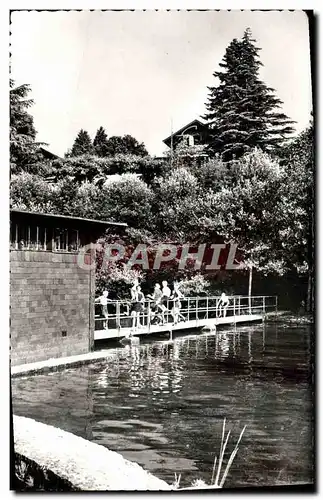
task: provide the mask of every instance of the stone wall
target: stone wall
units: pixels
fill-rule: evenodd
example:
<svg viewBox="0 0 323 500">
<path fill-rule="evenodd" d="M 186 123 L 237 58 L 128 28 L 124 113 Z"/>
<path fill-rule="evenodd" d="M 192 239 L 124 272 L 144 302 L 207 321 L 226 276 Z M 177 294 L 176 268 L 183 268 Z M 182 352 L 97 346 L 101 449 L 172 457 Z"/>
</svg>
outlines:
<svg viewBox="0 0 323 500">
<path fill-rule="evenodd" d="M 99 445 L 52 426 L 47 425 L 25 417 L 20 417 L 13 415 L 14 431 L 15 477 L 14 482 L 18 490 L 26 490 L 29 484 L 29 490 L 34 489 L 42 491 L 53 491 L 56 485 L 60 491 L 76 490 L 83 491 L 106 491 L 169 490 L 173 489 L 170 485 L 154 476 L 135 463 L 125 459 L 119 454 Z"/>
<path fill-rule="evenodd" d="M 12 251 L 10 253 L 10 322 L 11 346 L 11 365 L 17 365 L 59 357 L 86 353 L 92 348 L 94 340 L 94 309 L 93 305 L 95 289 L 95 277 L 94 272 L 81 269 L 77 264 L 76 255 L 72 254 L 35 251 Z"/>
</svg>

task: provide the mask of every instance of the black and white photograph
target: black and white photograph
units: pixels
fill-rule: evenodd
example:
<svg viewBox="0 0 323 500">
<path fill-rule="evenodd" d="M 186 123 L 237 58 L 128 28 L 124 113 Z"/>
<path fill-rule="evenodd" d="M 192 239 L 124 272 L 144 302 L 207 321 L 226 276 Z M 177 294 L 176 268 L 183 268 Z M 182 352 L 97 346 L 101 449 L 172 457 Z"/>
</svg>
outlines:
<svg viewBox="0 0 323 500">
<path fill-rule="evenodd" d="M 10 33 L 8 97 L 10 112 L 9 135 L 10 259 L 10 490 L 21 492 L 202 492 L 221 489 L 229 492 L 314 492 L 316 487 L 315 351 L 316 279 L 315 83 L 317 15 L 311 10 L 31 10 L 10 10 Z"/>
</svg>

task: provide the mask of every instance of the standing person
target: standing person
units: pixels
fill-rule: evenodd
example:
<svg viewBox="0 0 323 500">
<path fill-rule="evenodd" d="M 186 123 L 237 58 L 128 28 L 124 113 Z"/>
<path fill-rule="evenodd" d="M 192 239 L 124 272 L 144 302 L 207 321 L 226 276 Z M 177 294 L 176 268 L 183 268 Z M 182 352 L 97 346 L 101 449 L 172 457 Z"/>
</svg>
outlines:
<svg viewBox="0 0 323 500">
<path fill-rule="evenodd" d="M 180 299 L 185 297 L 179 289 L 180 284 L 178 282 L 174 282 L 173 287 L 173 293 L 170 298 L 171 300 L 173 299 L 174 300 L 173 305 L 171 312 L 174 322 L 174 324 L 178 323 L 178 320 L 181 319 L 184 321 L 186 320 L 184 316 L 180 313 L 182 306 Z"/>
<path fill-rule="evenodd" d="M 135 280 L 134 284 L 131 290 L 131 295 L 132 305 L 131 309 L 132 323 L 132 332 L 133 330 L 134 332 L 135 328 L 139 328 L 143 326 L 140 324 L 140 313 L 143 312 L 144 308 L 144 296 L 142 292 L 141 293 L 141 288 L 138 284 L 138 280 Z"/>
<path fill-rule="evenodd" d="M 160 284 L 156 283 L 154 288 L 154 292 L 153 295 L 148 295 L 147 298 L 154 300 L 151 304 L 149 321 L 153 321 L 156 317 L 159 325 L 162 321 L 162 312 L 161 299 L 163 294 L 162 293 L 161 289 Z"/>
<path fill-rule="evenodd" d="M 180 300 L 178 299 L 180 298 L 175 298 L 174 300 L 173 307 L 171 311 L 171 315 L 172 315 L 174 321 L 173 323 L 174 325 L 178 323 L 180 321 L 178 320 L 186 321 L 186 319 L 181 312 L 182 305 Z"/>
<path fill-rule="evenodd" d="M 162 323 L 165 324 L 165 314 L 168 310 L 167 305 L 168 307 L 168 302 L 170 298 L 171 294 L 171 291 L 169 287 L 168 288 L 168 283 L 165 279 L 162 283 L 162 295 L 161 299 L 162 313 Z"/>
<path fill-rule="evenodd" d="M 101 296 L 96 299 L 95 298 L 95 303 L 99 303 L 101 306 L 102 315 L 104 316 L 105 320 L 103 324 L 103 328 L 107 329 L 108 327 L 108 315 L 109 317 L 107 305 L 109 301 L 111 301 L 112 300 L 108 298 L 109 293 L 108 290 L 104 290 Z"/>
<path fill-rule="evenodd" d="M 229 303 L 229 298 L 224 291 L 221 295 L 219 304 L 219 308 L 220 316 L 223 315 L 223 317 L 226 317 L 227 310 Z"/>
</svg>

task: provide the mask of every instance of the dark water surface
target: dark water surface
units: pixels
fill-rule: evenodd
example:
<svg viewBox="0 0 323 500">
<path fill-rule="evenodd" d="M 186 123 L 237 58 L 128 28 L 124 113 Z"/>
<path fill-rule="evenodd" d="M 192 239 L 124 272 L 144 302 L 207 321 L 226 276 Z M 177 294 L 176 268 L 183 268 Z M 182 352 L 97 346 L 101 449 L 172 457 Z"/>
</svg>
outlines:
<svg viewBox="0 0 323 500">
<path fill-rule="evenodd" d="M 311 327 L 288 327 L 281 324 L 240 328 L 223 332 L 178 338 L 172 343 L 142 343 L 140 347 L 115 348 L 115 360 L 52 373 L 13 379 L 12 388 L 14 413 L 32 418 L 64 429 L 121 453 L 125 458 L 137 462 L 160 478 L 173 483 L 174 473 L 181 474 L 181 486 L 186 486 L 199 477 L 207 482 L 211 479 L 214 456 L 219 450 L 224 416 L 231 431 L 227 457 L 233 448 L 243 426 L 247 425 L 239 450 L 226 481 L 225 487 L 253 485 L 257 486 L 313 482 L 313 417 L 310 367 Z"/>
</svg>

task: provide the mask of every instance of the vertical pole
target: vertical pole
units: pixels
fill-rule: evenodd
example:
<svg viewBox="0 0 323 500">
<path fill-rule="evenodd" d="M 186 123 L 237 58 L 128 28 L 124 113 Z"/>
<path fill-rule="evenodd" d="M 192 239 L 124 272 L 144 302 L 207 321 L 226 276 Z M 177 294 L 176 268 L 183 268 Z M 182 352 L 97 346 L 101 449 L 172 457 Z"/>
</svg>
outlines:
<svg viewBox="0 0 323 500">
<path fill-rule="evenodd" d="M 194 299 L 196 300 L 196 322 L 198 322 L 198 298 Z"/>
<path fill-rule="evenodd" d="M 249 314 L 251 314 L 251 300 L 252 282 L 252 273 L 253 267 L 252 269 L 252 264 L 250 264 L 249 271 L 249 281 L 248 290 L 249 308 Z"/>
<path fill-rule="evenodd" d="M 188 322 L 190 319 L 190 300 L 188 297 L 187 301 L 188 299 L 188 305 L 187 310 L 188 308 L 187 312 L 188 316 Z"/>
<path fill-rule="evenodd" d="M 264 316 L 266 312 L 265 297 L 266 296 L 263 296 L 263 312 Z"/>
<path fill-rule="evenodd" d="M 39 226 L 37 226 L 36 229 L 36 250 L 40 249 L 39 248 Z"/>
<path fill-rule="evenodd" d="M 27 246 L 26 244 L 27 249 L 30 249 L 30 242 L 31 244 L 30 237 L 30 231 L 31 233 L 30 229 L 30 225 L 28 225 L 28 231 L 27 242 Z"/>
<path fill-rule="evenodd" d="M 44 231 L 44 249 L 46 252 L 47 248 L 47 231 L 45 226 Z"/>
<path fill-rule="evenodd" d="M 118 338 L 120 335 L 121 324 L 120 313 L 120 304 L 118 300 L 116 303 L 116 324 L 118 332 Z"/>
<path fill-rule="evenodd" d="M 240 316 L 241 312 L 241 298 L 239 294 L 238 301 L 238 313 Z"/>
<path fill-rule="evenodd" d="M 275 296 L 275 309 L 276 317 L 277 319 L 278 309 L 278 298 L 279 297 Z"/>
<path fill-rule="evenodd" d="M 236 310 L 235 303 L 236 299 L 234 295 L 233 300 L 233 315 L 235 318 L 236 314 Z"/>
<path fill-rule="evenodd" d="M 15 224 L 15 248 L 17 251 L 18 247 L 18 224 Z"/>
<path fill-rule="evenodd" d="M 209 298 L 207 295 L 206 302 L 206 319 L 209 319 Z"/>
<path fill-rule="evenodd" d="M 150 333 L 150 327 L 151 311 L 151 304 L 150 300 L 148 300 L 147 317 L 147 321 L 148 333 Z"/>
</svg>

